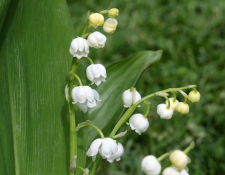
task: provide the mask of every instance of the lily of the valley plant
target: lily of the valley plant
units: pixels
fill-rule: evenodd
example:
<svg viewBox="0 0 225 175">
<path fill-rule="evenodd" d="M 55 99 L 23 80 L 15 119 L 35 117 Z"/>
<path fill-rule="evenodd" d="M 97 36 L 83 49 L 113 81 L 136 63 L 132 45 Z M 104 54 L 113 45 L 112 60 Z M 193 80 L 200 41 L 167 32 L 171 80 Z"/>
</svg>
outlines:
<svg viewBox="0 0 225 175">
<path fill-rule="evenodd" d="M 200 94 L 197 90 L 195 85 L 189 85 L 185 87 L 171 88 L 150 94 L 144 97 L 133 87 L 129 89 L 124 89 L 121 99 L 123 102 L 123 106 L 127 109 L 125 113 L 115 125 L 110 135 L 106 136 L 103 133 L 99 128 L 91 123 L 91 121 L 85 121 L 77 125 L 75 119 L 75 105 L 82 111 L 85 113 L 91 108 L 95 108 L 101 100 L 101 95 L 96 90 L 82 82 L 76 71 L 78 64 L 83 60 L 87 60 L 90 64 L 86 69 L 86 76 L 92 86 L 94 84 L 99 86 L 107 80 L 107 73 L 105 67 L 101 64 L 95 64 L 93 60 L 89 57 L 90 48 L 101 49 L 107 44 L 107 38 L 104 34 L 100 33 L 97 29 L 101 27 L 106 34 L 113 34 L 116 30 L 118 23 L 116 19 L 119 13 L 119 9 L 113 8 L 109 10 L 104 10 L 98 13 L 88 12 L 87 23 L 81 35 L 73 39 L 70 46 L 69 51 L 73 58 L 70 72 L 69 73 L 69 81 L 65 89 L 65 95 L 69 105 L 70 123 L 70 174 L 76 174 L 77 171 L 81 171 L 85 174 L 95 175 L 102 158 L 109 162 L 120 161 L 123 154 L 126 151 L 118 139 L 122 139 L 126 132 L 118 133 L 118 132 L 122 125 L 126 124 L 130 126 L 130 133 L 133 130 L 140 135 L 148 130 L 149 126 L 148 116 L 150 109 L 150 104 L 149 99 L 158 96 L 165 99 L 165 103 L 159 104 L 157 107 L 157 112 L 160 118 L 168 120 L 172 118 L 175 112 L 188 115 L 189 109 L 188 101 L 194 103 L 200 101 Z M 194 147 L 194 143 L 191 143 L 189 147 L 183 151 L 179 150 L 172 151 L 164 154 L 158 158 L 153 155 L 149 155 L 143 158 L 142 162 L 140 162 L 143 171 L 148 175 L 157 175 L 161 173 L 164 175 L 183 175 L 188 174 L 187 169 L 187 164 L 191 161 L 186 154 Z M 77 166 L 76 163 L 80 159 L 77 155 L 77 132 L 86 125 L 96 130 L 99 134 L 99 138 L 93 140 L 84 156 L 92 157 L 92 161 L 87 163 L 86 167 Z M 136 108 L 143 104 L 143 101 L 147 106 L 147 111 L 143 114 L 134 112 Z M 160 162 L 168 156 L 171 164 L 163 170 Z M 178 92 L 183 97 L 183 101 L 179 102 L 176 97 Z M 188 90 L 192 89 L 188 96 L 183 90 Z M 91 28 L 95 30 L 94 32 L 86 32 Z M 108 15 L 108 19 L 104 18 Z M 167 97 L 171 95 L 173 97 Z"/>
</svg>

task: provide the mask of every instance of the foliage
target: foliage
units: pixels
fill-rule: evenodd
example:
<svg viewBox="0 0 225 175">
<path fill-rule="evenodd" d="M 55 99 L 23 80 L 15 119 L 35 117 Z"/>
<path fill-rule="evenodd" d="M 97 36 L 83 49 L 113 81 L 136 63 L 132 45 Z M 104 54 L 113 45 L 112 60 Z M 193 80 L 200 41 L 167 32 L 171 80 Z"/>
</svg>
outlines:
<svg viewBox="0 0 225 175">
<path fill-rule="evenodd" d="M 224 88 L 225 84 L 223 80 L 225 76 L 224 63 L 225 54 L 224 50 L 225 46 L 225 23 L 224 19 L 225 7 L 225 2 L 222 0 L 215 1 L 209 0 L 202 2 L 193 0 L 185 1 L 171 0 L 147 1 L 139 0 L 131 2 L 127 0 L 110 2 L 98 0 L 99 1 L 76 1 L 74 2 L 69 0 L 68 3 L 74 25 L 78 33 L 82 30 L 78 24 L 85 19 L 79 15 L 85 13 L 88 9 L 97 11 L 104 7 L 105 8 L 117 7 L 120 11 L 118 29 L 113 36 L 107 36 L 107 43 L 115 43 L 112 45 L 106 45 L 105 50 L 91 51 L 91 57 L 96 58 L 101 62 L 108 64 L 113 61 L 119 60 L 131 54 L 141 50 L 149 49 L 154 50 L 163 49 L 164 53 L 160 63 L 145 72 L 145 76 L 138 82 L 138 89 L 141 89 L 143 95 L 162 89 L 190 84 L 196 84 L 202 96 L 201 101 L 196 105 L 191 105 L 190 113 L 185 117 L 178 114 L 174 115 L 173 119 L 169 121 L 160 120 L 156 113 L 156 105 L 160 102 L 158 98 L 151 101 L 151 116 L 152 123 L 148 132 L 140 137 L 134 137 L 136 133 L 129 132 L 124 143 L 126 152 L 119 163 L 107 165 L 109 164 L 103 161 L 104 166 L 101 170 L 101 174 L 111 174 L 115 175 L 130 174 L 142 174 L 140 168 L 140 161 L 143 156 L 150 154 L 160 155 L 168 150 L 178 148 L 182 149 L 186 147 L 190 141 L 194 139 L 196 143 L 196 147 L 190 154 L 192 162 L 189 166 L 191 174 L 195 175 L 204 174 L 220 174 L 225 172 L 224 151 L 223 145 L 225 145 L 224 130 L 224 124 L 225 120 L 224 116 L 225 94 Z M 139 109 L 143 111 L 146 109 Z"/>
</svg>

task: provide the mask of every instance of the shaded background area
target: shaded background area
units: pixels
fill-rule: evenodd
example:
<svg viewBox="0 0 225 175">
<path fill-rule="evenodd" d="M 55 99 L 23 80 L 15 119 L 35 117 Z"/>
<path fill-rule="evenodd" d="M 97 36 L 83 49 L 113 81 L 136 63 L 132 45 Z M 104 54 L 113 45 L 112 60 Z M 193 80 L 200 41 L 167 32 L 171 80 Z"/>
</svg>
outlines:
<svg viewBox="0 0 225 175">
<path fill-rule="evenodd" d="M 173 149 L 184 149 L 193 139 L 197 146 L 189 155 L 192 163 L 188 165 L 191 175 L 203 175 L 207 174 L 212 175 L 225 173 L 225 163 L 224 159 L 225 151 L 224 147 L 225 143 L 224 131 L 225 113 L 225 83 L 224 79 L 225 75 L 225 67 L 224 63 L 225 59 L 225 0 L 207 0 L 203 2 L 193 0 L 185 1 L 172 0 L 168 1 L 164 0 L 138 0 L 134 2 L 126 0 L 116 0 L 109 2 L 101 0 L 95 1 L 76 1 L 68 0 L 68 4 L 77 36 L 81 33 L 86 21 L 85 15 L 88 10 L 95 11 L 116 7 L 121 11 L 118 20 L 119 24 L 116 32 L 112 35 L 107 35 L 107 39 L 106 48 L 99 50 L 92 49 L 89 55 L 93 59 L 106 65 L 114 61 L 120 60 L 138 51 L 145 50 L 164 50 L 163 56 L 160 62 L 145 72 L 143 77 L 138 84 L 138 88 L 143 96 L 153 92 L 171 87 L 176 87 L 185 86 L 189 84 L 196 84 L 202 96 L 201 101 L 196 104 L 190 104 L 190 111 L 188 115 L 175 114 L 171 120 L 160 120 L 156 112 L 156 106 L 165 101 L 160 98 L 151 99 L 151 111 L 149 117 L 151 122 L 150 127 L 147 132 L 140 137 L 134 132 L 129 132 L 121 141 L 125 147 L 125 152 L 122 158 L 122 161 L 111 164 L 103 160 L 103 165 L 98 174 L 125 175 L 142 174 L 140 164 L 142 158 L 148 154 L 152 154 L 158 157 L 162 154 Z M 145 107 L 143 104 L 138 112 L 145 112 Z M 122 129 L 130 131 L 129 127 L 126 126 Z M 180 95 L 178 100 L 183 100 Z M 122 100 L 119 96 L 117 100 Z M 97 28 L 98 31 L 103 29 Z"/>
</svg>

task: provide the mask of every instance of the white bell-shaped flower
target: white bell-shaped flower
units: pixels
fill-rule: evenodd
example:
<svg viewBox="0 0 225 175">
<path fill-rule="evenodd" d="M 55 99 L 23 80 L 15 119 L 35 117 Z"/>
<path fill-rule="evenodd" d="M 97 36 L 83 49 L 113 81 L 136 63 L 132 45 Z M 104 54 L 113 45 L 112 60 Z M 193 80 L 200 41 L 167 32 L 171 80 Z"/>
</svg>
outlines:
<svg viewBox="0 0 225 175">
<path fill-rule="evenodd" d="M 177 99 L 175 101 L 173 97 L 172 97 L 170 99 L 169 97 L 170 104 L 170 106 L 174 111 L 179 102 Z M 168 101 L 166 99 L 166 105 L 168 105 Z"/>
<path fill-rule="evenodd" d="M 118 147 L 116 141 L 110 138 L 104 138 L 102 139 L 97 139 L 92 142 L 89 149 L 88 150 L 86 154 L 87 156 L 91 157 L 95 157 L 97 154 L 99 152 L 103 159 L 108 159 L 111 155 L 116 153 L 118 151 Z"/>
<path fill-rule="evenodd" d="M 128 126 L 129 124 L 131 128 L 133 130 L 140 135 L 148 129 L 149 125 L 148 119 L 146 118 L 141 114 L 135 114 L 131 116 L 129 120 L 129 123 L 127 121 Z"/>
<path fill-rule="evenodd" d="M 93 85 L 94 83 L 98 86 L 99 86 L 101 82 L 105 82 L 107 80 L 105 80 L 107 76 L 105 67 L 103 65 L 99 64 L 92 64 L 88 66 L 86 70 L 86 74 L 87 78 L 92 82 Z"/>
<path fill-rule="evenodd" d="M 103 26 L 103 29 L 106 33 L 110 34 L 114 33 L 118 24 L 118 23 L 116 19 L 108 18 L 105 22 Z"/>
<path fill-rule="evenodd" d="M 189 175 L 189 174 L 184 168 L 181 172 L 180 170 L 180 175 Z"/>
<path fill-rule="evenodd" d="M 173 110 L 171 106 L 170 105 L 169 110 L 167 107 L 169 106 L 165 104 L 159 104 L 157 107 L 157 112 L 161 119 L 170 119 L 171 118 L 173 114 Z"/>
<path fill-rule="evenodd" d="M 86 39 L 82 38 L 83 37 L 80 37 L 73 39 L 71 43 L 71 45 L 69 49 L 70 54 L 74 57 L 77 57 L 79 59 L 83 57 L 87 57 L 89 53 L 89 47 Z"/>
<path fill-rule="evenodd" d="M 92 47 L 97 48 L 95 49 L 102 48 L 105 46 L 106 39 L 107 40 L 105 36 L 106 35 L 104 35 L 101 33 L 97 31 L 96 31 L 92 33 L 88 36 L 88 37 L 87 41 L 89 46 Z"/>
<path fill-rule="evenodd" d="M 96 106 L 96 101 L 100 101 L 98 92 L 97 91 L 93 89 L 88 86 L 77 86 L 72 89 L 72 94 L 73 104 L 77 104 L 78 107 L 84 112 L 86 112 L 88 108 L 92 108 Z"/>
<path fill-rule="evenodd" d="M 152 155 L 148 155 L 150 156 L 147 156 L 143 159 L 141 164 L 142 168 L 142 172 L 143 171 L 148 175 L 159 175 L 161 171 L 161 165 L 158 161 L 156 157 Z"/>
<path fill-rule="evenodd" d="M 173 166 L 177 168 L 179 170 L 180 170 L 184 169 L 187 165 L 189 161 L 189 159 L 187 155 L 182 151 L 180 150 L 176 150 L 174 151 L 170 154 L 169 158 Z"/>
<path fill-rule="evenodd" d="M 125 105 L 123 106 L 127 108 L 131 106 L 132 103 L 135 103 L 139 101 L 140 99 L 141 101 L 141 96 L 134 88 L 130 88 L 132 89 L 129 89 L 123 92 L 122 97 L 123 103 Z M 135 96 L 135 97 L 132 96 L 136 95 Z M 135 99 L 134 101 L 132 100 Z M 136 92 L 133 92 L 134 91 Z"/>
<path fill-rule="evenodd" d="M 174 167 L 168 167 L 166 168 L 165 168 L 162 174 L 163 175 L 180 175 L 179 171 Z"/>
<path fill-rule="evenodd" d="M 107 157 L 107 161 L 111 163 L 115 160 L 117 161 L 121 160 L 121 156 L 123 155 L 124 151 L 124 149 L 121 143 L 116 144 L 118 145 L 118 149 L 116 153 L 111 155 L 108 159 Z"/>
</svg>

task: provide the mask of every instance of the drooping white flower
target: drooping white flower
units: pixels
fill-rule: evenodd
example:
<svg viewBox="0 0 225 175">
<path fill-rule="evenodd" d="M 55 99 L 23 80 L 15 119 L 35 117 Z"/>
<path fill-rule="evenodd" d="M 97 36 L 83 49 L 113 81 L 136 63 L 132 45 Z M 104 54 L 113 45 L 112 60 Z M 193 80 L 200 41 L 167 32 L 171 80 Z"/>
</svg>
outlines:
<svg viewBox="0 0 225 175">
<path fill-rule="evenodd" d="M 168 167 L 166 168 L 165 168 L 162 174 L 163 175 L 180 175 L 179 171 L 174 167 Z"/>
<path fill-rule="evenodd" d="M 181 172 L 180 170 L 180 175 L 189 175 L 189 174 L 184 168 Z"/>
<path fill-rule="evenodd" d="M 76 37 L 78 38 L 73 39 L 71 43 L 71 45 L 69 49 L 70 54 L 74 57 L 77 57 L 79 59 L 83 57 L 87 57 L 89 52 L 89 47 L 86 39 L 85 39 L 81 37 Z"/>
<path fill-rule="evenodd" d="M 92 64 L 88 66 L 86 70 L 86 74 L 88 79 L 93 83 L 91 84 L 95 83 L 98 87 L 99 86 L 101 82 L 105 82 L 107 80 L 105 80 L 107 76 L 105 67 L 103 65 L 99 64 Z"/>
<path fill-rule="evenodd" d="M 118 24 L 118 23 L 116 19 L 108 18 L 105 22 L 103 26 L 103 29 L 106 33 L 110 34 L 114 33 Z"/>
<path fill-rule="evenodd" d="M 90 15 L 89 18 L 89 25 L 93 27 L 93 28 L 97 28 L 98 26 L 102 26 L 104 22 L 104 16 L 102 14 L 98 13 L 94 13 Z"/>
<path fill-rule="evenodd" d="M 142 168 L 142 172 L 143 171 L 148 175 L 159 175 L 161 170 L 161 165 L 158 161 L 155 156 L 152 155 L 148 155 L 150 156 L 147 156 L 143 159 L 141 164 Z"/>
<path fill-rule="evenodd" d="M 171 106 L 170 105 L 169 110 L 167 107 L 169 106 L 165 104 L 159 104 L 157 107 L 157 112 L 161 119 L 170 119 L 171 118 L 173 114 L 173 110 Z"/>
<path fill-rule="evenodd" d="M 135 114 L 131 116 L 129 120 L 129 123 L 127 121 L 128 126 L 129 124 L 131 128 L 133 130 L 140 135 L 148 129 L 149 125 L 148 119 L 146 118 L 141 114 Z"/>
<path fill-rule="evenodd" d="M 73 104 L 77 104 L 78 107 L 84 112 L 86 112 L 88 108 L 92 108 L 96 106 L 96 101 L 100 101 L 98 92 L 97 91 L 93 89 L 88 86 L 77 86 L 72 89 L 72 94 Z"/>
<path fill-rule="evenodd" d="M 192 102 L 193 103 L 199 102 L 201 96 L 199 92 L 195 90 L 193 90 L 189 93 L 188 98 L 188 100 Z"/>
<path fill-rule="evenodd" d="M 95 157 L 97 154 L 99 152 L 103 159 L 107 159 L 110 158 L 111 155 L 115 154 L 118 150 L 118 146 L 115 140 L 114 140 L 110 138 L 102 138 L 104 139 L 100 138 L 102 139 L 97 139 L 92 142 L 89 149 L 88 150 L 86 154 L 87 156 L 91 157 Z"/>
<path fill-rule="evenodd" d="M 187 155 L 182 151 L 180 150 L 176 150 L 174 151 L 170 154 L 169 158 L 173 166 L 177 168 L 179 170 L 180 170 L 184 169 L 187 165 L 189 161 L 189 159 Z"/>
<path fill-rule="evenodd" d="M 183 114 L 187 114 L 189 111 L 189 105 L 188 104 L 183 102 L 179 102 L 176 107 L 175 110 L 179 113 Z"/>
<path fill-rule="evenodd" d="M 116 144 L 118 145 L 118 149 L 116 153 L 111 155 L 108 159 L 107 157 L 107 161 L 111 163 L 115 160 L 118 161 L 120 160 L 122 155 L 123 155 L 124 151 L 124 149 L 121 143 Z"/>
<path fill-rule="evenodd" d="M 172 97 L 170 98 L 169 99 L 171 108 L 172 108 L 174 111 L 179 102 L 176 98 L 175 102 L 173 97 Z M 166 99 L 166 105 L 168 105 L 168 101 Z"/>
<path fill-rule="evenodd" d="M 129 89 L 123 92 L 122 98 L 124 106 L 124 107 L 128 107 L 127 108 L 131 106 L 132 103 L 135 103 L 139 101 L 140 99 L 141 101 L 141 96 L 134 88 L 130 88 L 132 89 Z M 135 95 L 133 98 L 134 93 Z M 135 101 L 132 100 L 135 99 Z M 133 92 L 134 91 L 136 92 Z"/>
<path fill-rule="evenodd" d="M 92 47 L 93 47 L 97 49 L 99 48 L 103 48 L 105 45 L 105 43 L 107 39 L 103 34 L 97 31 L 96 31 L 92 33 L 88 36 L 88 37 L 87 41 L 89 46 Z"/>
</svg>

